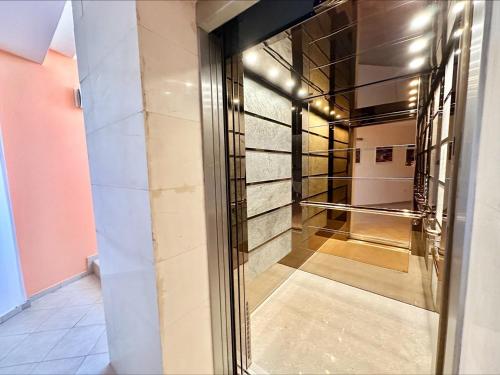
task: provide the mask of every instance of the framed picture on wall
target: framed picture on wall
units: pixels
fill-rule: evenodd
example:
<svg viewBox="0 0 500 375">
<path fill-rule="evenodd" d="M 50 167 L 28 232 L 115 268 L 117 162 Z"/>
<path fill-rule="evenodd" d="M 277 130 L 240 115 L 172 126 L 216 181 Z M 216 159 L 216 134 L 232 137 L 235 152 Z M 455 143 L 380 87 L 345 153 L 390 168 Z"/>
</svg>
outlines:
<svg viewBox="0 0 500 375">
<path fill-rule="evenodd" d="M 387 162 L 392 162 L 393 160 L 393 147 L 376 147 L 376 163 Z"/>
<path fill-rule="evenodd" d="M 355 163 L 360 163 L 360 148 L 356 148 L 355 153 Z"/>
<path fill-rule="evenodd" d="M 411 145 L 407 147 L 406 152 L 406 158 L 405 165 L 407 166 L 411 166 L 414 164 L 415 156 L 414 158 L 415 150 L 415 146 L 413 145 Z"/>
</svg>

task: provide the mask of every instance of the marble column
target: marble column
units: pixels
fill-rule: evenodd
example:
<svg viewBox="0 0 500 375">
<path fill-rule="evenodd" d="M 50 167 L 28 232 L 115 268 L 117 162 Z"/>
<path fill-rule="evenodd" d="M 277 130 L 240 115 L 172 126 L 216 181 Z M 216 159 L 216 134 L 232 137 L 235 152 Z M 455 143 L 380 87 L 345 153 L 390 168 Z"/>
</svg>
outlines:
<svg viewBox="0 0 500 375">
<path fill-rule="evenodd" d="M 73 6 L 76 44 L 90 167 L 105 311 L 111 362 L 117 373 L 211 373 L 213 369 L 205 221 L 199 88 L 198 48 L 194 1 L 74 1 Z"/>
</svg>

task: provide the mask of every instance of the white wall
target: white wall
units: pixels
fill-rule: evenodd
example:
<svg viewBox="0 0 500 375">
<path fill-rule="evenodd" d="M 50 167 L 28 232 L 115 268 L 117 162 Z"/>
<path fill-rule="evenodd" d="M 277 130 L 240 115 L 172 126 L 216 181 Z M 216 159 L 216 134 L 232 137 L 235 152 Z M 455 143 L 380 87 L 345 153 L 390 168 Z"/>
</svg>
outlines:
<svg viewBox="0 0 500 375">
<path fill-rule="evenodd" d="M 413 180 L 403 181 L 368 179 L 364 180 L 355 178 L 364 177 L 403 177 L 412 178 L 414 174 L 414 166 L 406 166 L 406 147 L 393 147 L 393 162 L 376 163 L 375 158 L 376 152 L 375 147 L 405 144 L 415 144 L 416 122 L 412 120 L 378 125 L 356 128 L 354 132 L 354 148 L 361 148 L 361 154 L 360 163 L 353 163 L 352 205 L 371 205 L 375 204 L 403 202 L 412 200 Z"/>
<path fill-rule="evenodd" d="M 500 71 L 498 67 L 500 60 L 500 3 L 492 1 L 491 24 L 491 32 L 487 54 L 486 77 L 481 79 L 484 83 L 484 100 L 479 140 L 479 149 L 476 180 L 469 265 L 460 364 L 460 373 L 469 374 L 496 374 L 500 373 L 500 253 L 500 149 L 497 144 L 500 137 L 500 113 L 498 109 L 498 101 L 500 82 Z M 466 158 L 471 156 L 462 155 Z"/>
<path fill-rule="evenodd" d="M 17 247 L 16 243 L 10 204 L 3 150 L 2 144 L 0 138 L 0 318 L 25 302 L 25 295 L 19 263 Z"/>
</svg>

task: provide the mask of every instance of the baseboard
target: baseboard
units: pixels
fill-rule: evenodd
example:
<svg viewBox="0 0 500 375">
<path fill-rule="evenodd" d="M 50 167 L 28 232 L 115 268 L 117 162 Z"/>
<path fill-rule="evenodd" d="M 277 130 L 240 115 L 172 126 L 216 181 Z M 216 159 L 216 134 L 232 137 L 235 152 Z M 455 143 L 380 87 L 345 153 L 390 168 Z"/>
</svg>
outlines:
<svg viewBox="0 0 500 375">
<path fill-rule="evenodd" d="M 31 296 L 27 301 L 31 302 L 59 289 L 80 279 L 91 274 L 91 270 L 88 270 L 81 273 L 71 277 L 56 284 L 35 294 Z"/>
</svg>

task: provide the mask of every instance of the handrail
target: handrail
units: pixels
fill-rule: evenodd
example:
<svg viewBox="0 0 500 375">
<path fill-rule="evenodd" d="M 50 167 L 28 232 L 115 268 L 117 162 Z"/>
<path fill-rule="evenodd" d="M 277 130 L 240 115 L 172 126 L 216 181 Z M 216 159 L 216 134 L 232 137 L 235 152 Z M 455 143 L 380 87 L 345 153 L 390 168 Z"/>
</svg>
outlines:
<svg viewBox="0 0 500 375">
<path fill-rule="evenodd" d="M 301 206 L 311 207 L 315 207 L 334 210 L 339 210 L 344 211 L 365 213 L 399 217 L 418 219 L 420 219 L 425 215 L 422 213 L 417 211 L 413 211 L 405 209 L 376 208 L 375 207 L 361 206 L 351 205 L 336 203 L 316 202 L 310 201 L 300 201 Z"/>
</svg>

